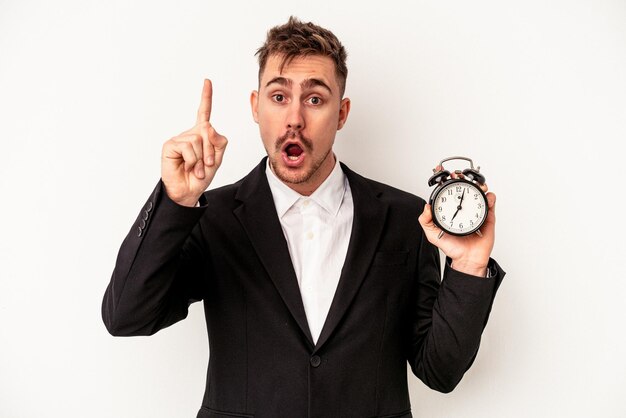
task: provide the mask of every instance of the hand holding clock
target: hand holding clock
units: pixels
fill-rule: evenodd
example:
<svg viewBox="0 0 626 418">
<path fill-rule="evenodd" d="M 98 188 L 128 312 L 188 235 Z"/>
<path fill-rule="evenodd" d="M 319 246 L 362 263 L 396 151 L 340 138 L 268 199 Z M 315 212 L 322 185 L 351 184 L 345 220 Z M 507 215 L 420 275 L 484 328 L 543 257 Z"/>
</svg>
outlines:
<svg viewBox="0 0 626 418">
<path fill-rule="evenodd" d="M 486 270 L 495 239 L 495 207 L 496 197 L 494 193 L 489 192 L 486 183 L 480 187 L 486 194 L 489 211 L 486 219 L 480 229 L 482 237 L 476 234 L 461 236 L 445 234 L 439 238 L 441 230 L 433 221 L 430 204 L 426 204 L 423 212 L 418 219 L 428 240 L 452 259 L 451 267 L 464 273 L 482 277 L 486 277 Z M 451 173 L 451 178 L 463 178 L 462 174 Z M 459 206 L 461 206 L 463 194 Z M 436 170 L 442 168 L 437 166 Z"/>
</svg>

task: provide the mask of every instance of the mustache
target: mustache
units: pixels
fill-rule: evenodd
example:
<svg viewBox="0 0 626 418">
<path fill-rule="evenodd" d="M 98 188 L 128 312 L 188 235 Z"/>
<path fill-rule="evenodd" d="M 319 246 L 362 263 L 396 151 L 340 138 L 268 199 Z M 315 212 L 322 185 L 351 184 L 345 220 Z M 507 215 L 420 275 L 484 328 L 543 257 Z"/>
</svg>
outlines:
<svg viewBox="0 0 626 418">
<path fill-rule="evenodd" d="M 275 148 L 278 153 L 281 150 L 285 142 L 286 142 L 290 139 L 299 139 L 303 145 L 308 151 L 312 150 L 313 146 L 312 140 L 302 135 L 300 131 L 288 130 L 285 134 L 278 138 L 275 142 Z"/>
</svg>

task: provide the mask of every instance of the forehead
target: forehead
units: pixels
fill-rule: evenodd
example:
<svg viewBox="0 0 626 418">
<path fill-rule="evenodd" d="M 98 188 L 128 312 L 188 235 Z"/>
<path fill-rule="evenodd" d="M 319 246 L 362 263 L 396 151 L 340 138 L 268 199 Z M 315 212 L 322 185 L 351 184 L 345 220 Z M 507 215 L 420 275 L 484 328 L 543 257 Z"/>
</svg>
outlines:
<svg viewBox="0 0 626 418">
<path fill-rule="evenodd" d="M 276 77 L 283 77 L 298 83 L 304 80 L 314 78 L 320 79 L 324 81 L 328 84 L 336 87 L 337 83 L 334 63 L 331 58 L 320 55 L 313 55 L 296 57 L 282 68 L 280 68 L 283 62 L 283 57 L 280 55 L 269 56 L 260 80 L 261 88 L 264 88 L 267 82 Z"/>
</svg>

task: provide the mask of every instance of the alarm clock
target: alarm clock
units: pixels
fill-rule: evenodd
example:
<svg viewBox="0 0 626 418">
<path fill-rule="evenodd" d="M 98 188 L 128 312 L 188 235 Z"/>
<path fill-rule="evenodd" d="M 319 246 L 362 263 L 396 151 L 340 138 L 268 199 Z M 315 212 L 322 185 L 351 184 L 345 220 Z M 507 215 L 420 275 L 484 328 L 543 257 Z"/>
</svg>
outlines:
<svg viewBox="0 0 626 418">
<path fill-rule="evenodd" d="M 485 182 L 485 178 L 480 172 L 480 167 L 475 168 L 471 159 L 464 157 L 457 156 L 444 159 L 439 163 L 439 170 L 435 170 L 433 175 L 428 182 L 429 187 L 436 186 L 431 195 L 429 200 L 434 223 L 441 229 L 439 239 L 445 233 L 457 236 L 465 236 L 475 233 L 481 236 L 480 228 L 487 218 L 488 210 L 487 198 L 481 187 Z M 470 163 L 470 168 L 463 170 L 455 170 L 454 173 L 458 175 L 462 174 L 464 178 L 453 178 L 450 171 L 444 169 L 443 163 L 451 160 L 464 160 Z"/>
</svg>

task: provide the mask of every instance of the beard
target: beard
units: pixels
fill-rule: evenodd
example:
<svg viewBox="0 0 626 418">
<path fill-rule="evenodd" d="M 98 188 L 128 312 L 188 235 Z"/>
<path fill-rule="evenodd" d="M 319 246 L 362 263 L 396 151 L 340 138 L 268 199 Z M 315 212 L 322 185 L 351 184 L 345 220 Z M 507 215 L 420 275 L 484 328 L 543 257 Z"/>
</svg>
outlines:
<svg viewBox="0 0 626 418">
<path fill-rule="evenodd" d="M 291 130 L 275 140 L 275 151 L 274 155 L 278 154 L 280 156 L 284 143 L 289 139 L 293 139 L 298 138 L 302 144 L 303 148 L 309 158 L 313 158 L 312 162 L 308 168 L 306 166 L 296 171 L 286 167 L 281 167 L 277 159 L 269 155 L 270 166 L 275 174 L 282 182 L 290 184 L 300 184 L 308 182 L 317 172 L 330 153 L 331 149 L 316 159 L 313 153 L 313 143 L 310 139 L 305 137 L 300 132 Z"/>
</svg>

